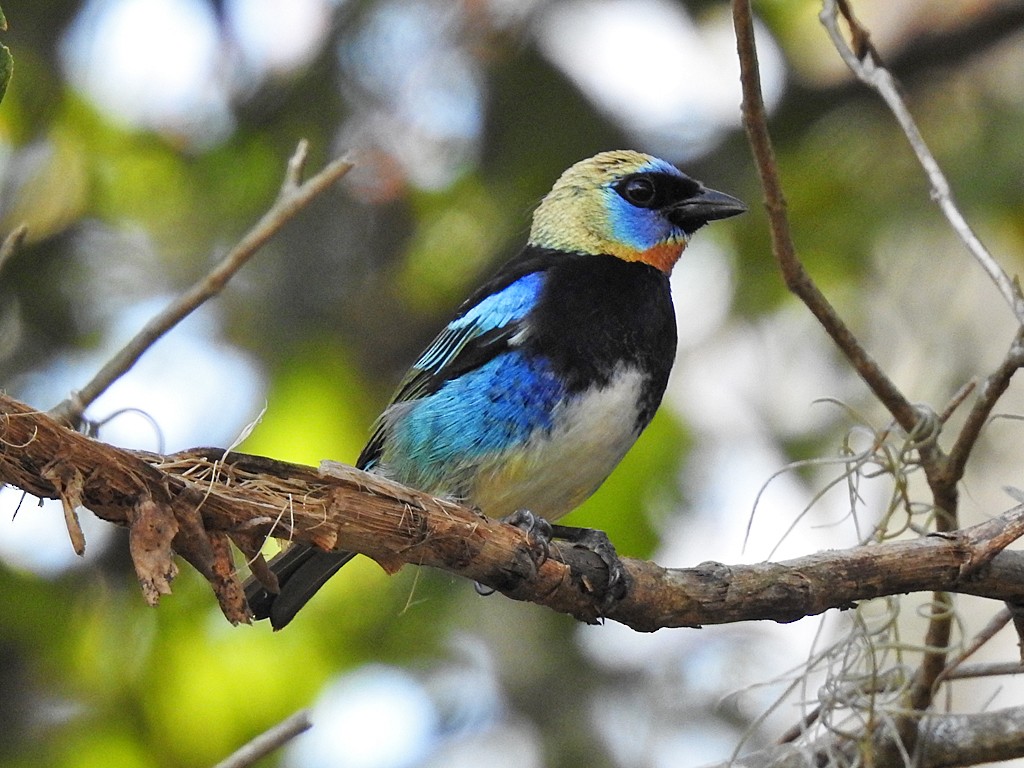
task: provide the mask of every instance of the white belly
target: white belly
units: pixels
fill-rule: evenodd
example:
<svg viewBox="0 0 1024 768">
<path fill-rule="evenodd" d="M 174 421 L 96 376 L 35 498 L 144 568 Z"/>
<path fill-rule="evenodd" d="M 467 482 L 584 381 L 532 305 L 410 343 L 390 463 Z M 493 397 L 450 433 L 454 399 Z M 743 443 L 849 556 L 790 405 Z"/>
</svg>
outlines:
<svg viewBox="0 0 1024 768">
<path fill-rule="evenodd" d="M 496 457 L 480 470 L 468 502 L 490 516 L 501 517 L 524 508 L 553 522 L 580 504 L 596 490 L 624 456 L 639 435 L 637 401 L 645 377 L 634 369 L 622 369 L 616 373 L 606 387 L 584 394 L 557 408 L 554 414 L 555 427 L 551 431 L 534 435 L 524 446 Z"/>
</svg>

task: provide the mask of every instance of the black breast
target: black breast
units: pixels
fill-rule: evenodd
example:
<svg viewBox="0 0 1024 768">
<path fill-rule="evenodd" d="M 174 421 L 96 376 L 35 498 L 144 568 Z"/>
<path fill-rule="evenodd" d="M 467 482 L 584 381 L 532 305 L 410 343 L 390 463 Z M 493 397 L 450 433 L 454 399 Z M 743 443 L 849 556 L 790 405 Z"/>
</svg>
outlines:
<svg viewBox="0 0 1024 768">
<path fill-rule="evenodd" d="M 667 275 L 649 265 L 604 255 L 561 254 L 552 261 L 537 308 L 531 317 L 529 338 L 524 351 L 547 357 L 572 393 L 607 384 L 617 367 L 624 365 L 646 373 L 645 389 L 642 393 L 638 421 L 641 428 L 650 421 L 663 396 L 676 350 L 676 327 Z"/>
</svg>

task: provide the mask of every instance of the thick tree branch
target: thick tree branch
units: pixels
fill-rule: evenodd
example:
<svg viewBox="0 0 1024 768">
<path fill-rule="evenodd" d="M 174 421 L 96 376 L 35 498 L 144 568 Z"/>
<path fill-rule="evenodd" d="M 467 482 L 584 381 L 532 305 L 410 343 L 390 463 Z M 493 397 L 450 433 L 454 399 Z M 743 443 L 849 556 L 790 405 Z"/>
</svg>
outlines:
<svg viewBox="0 0 1024 768">
<path fill-rule="evenodd" d="M 534 602 L 590 622 L 608 618 L 640 630 L 764 619 L 787 622 L 883 595 L 941 589 L 1015 602 L 1024 602 L 1024 553 L 1001 551 L 990 542 L 1003 546 L 1024 533 L 1024 504 L 982 525 L 947 534 L 815 554 L 784 562 L 732 566 L 710 562 L 691 568 L 667 569 L 650 562 L 624 559 L 631 586 L 626 598 L 607 609 L 594 597 L 608 577 L 604 564 L 588 550 L 555 546 L 551 558 L 536 568 L 525 533 L 481 514 L 341 464 L 329 464 L 325 470 L 206 448 L 167 456 L 115 448 L 63 427 L 47 415 L 0 394 L 0 479 L 39 497 L 61 498 L 64 487 L 53 481 L 54 466 L 81 479 L 75 499 L 104 519 L 131 528 L 132 556 L 148 599 L 154 603 L 168 588 L 175 571 L 171 549 L 193 564 L 210 581 L 227 617 L 235 622 L 249 619 L 240 586 L 228 560 L 227 538 L 251 554 L 267 535 L 360 552 L 394 573 L 406 563 L 437 567 L 494 588 L 515 599 Z"/>
<path fill-rule="evenodd" d="M 922 746 L 914 761 L 915 768 L 956 768 L 1024 757 L 1024 707 L 1014 707 L 985 713 L 961 715 L 939 714 L 927 717 L 922 724 L 919 742 Z M 825 765 L 836 766 L 864 764 L 856 740 L 830 733 L 808 745 L 785 744 L 757 751 L 728 762 L 717 764 L 708 768 L 810 768 Z"/>
</svg>

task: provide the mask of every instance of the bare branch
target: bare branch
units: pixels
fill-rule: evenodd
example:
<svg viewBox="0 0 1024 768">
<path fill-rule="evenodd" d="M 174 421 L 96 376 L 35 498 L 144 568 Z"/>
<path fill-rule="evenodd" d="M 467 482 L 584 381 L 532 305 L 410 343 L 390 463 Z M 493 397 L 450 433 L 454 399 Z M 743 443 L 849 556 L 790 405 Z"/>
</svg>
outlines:
<svg viewBox="0 0 1024 768">
<path fill-rule="evenodd" d="M 743 94 L 743 120 L 761 180 L 772 236 L 772 250 L 787 286 L 810 310 L 863 379 L 904 430 L 910 434 L 921 417 L 919 413 L 862 346 L 809 276 L 796 254 L 786 211 L 786 203 L 770 136 L 761 91 L 758 65 L 749 0 L 733 0 L 733 14 L 741 71 Z"/>
<path fill-rule="evenodd" d="M 1024 602 L 1024 552 L 993 551 L 1024 532 L 1024 503 L 983 524 L 955 532 L 816 554 L 784 562 L 732 565 L 710 562 L 686 569 L 668 569 L 646 561 L 623 559 L 630 586 L 627 597 L 608 609 L 598 597 L 608 577 L 606 565 L 589 549 L 553 546 L 551 557 L 537 568 L 525 532 L 456 505 L 345 465 L 331 464 L 328 471 L 215 449 L 203 449 L 166 456 L 114 448 L 64 427 L 42 413 L 0 394 L 0 479 L 39 497 L 61 498 L 63 490 L 39 470 L 54 460 L 81 476 L 80 502 L 105 520 L 132 528 L 158 525 L 160 535 L 135 558 L 142 582 L 153 581 L 152 598 L 167 584 L 174 563 L 159 556 L 167 540 L 208 578 L 229 620 L 247 621 L 226 549 L 205 543 L 202 531 L 213 541 L 219 536 L 250 543 L 271 536 L 364 553 L 392 573 L 407 563 L 440 568 L 491 587 L 515 599 L 534 602 L 590 622 L 608 618 L 639 630 L 752 620 L 787 622 L 880 596 L 935 589 L 963 592 L 1010 602 Z"/>
<path fill-rule="evenodd" d="M 959 666 L 943 676 L 945 680 L 961 679 L 1024 674 L 1024 664 L 1017 662 L 1002 662 Z"/>
<path fill-rule="evenodd" d="M 939 714 L 929 716 L 922 722 L 920 740 L 922 747 L 914 757 L 914 768 L 957 768 L 1024 757 L 1024 707 L 1013 707 L 984 713 L 963 715 Z M 708 768 L 812 768 L 823 765 L 862 765 L 863 755 L 858 754 L 858 741 L 831 733 L 810 744 L 786 744 L 765 749 Z M 881 765 L 876 752 L 869 765 Z"/>
<path fill-rule="evenodd" d="M 282 184 L 279 195 L 285 197 L 295 193 L 301 185 L 308 156 L 308 140 L 302 139 L 298 144 L 296 150 L 288 162 L 285 175 Z"/>
<path fill-rule="evenodd" d="M 880 95 L 896 119 L 929 180 L 932 196 L 961 240 L 992 280 L 1011 308 L 1019 323 L 1024 323 L 1024 300 L 1019 287 L 996 262 L 970 227 L 954 201 L 949 184 L 922 136 L 899 91 L 897 83 L 872 45 L 869 31 L 857 20 L 847 0 L 824 0 L 819 18 L 844 62 L 857 77 Z M 942 457 L 937 451 L 926 470 L 939 514 L 936 519 L 939 531 L 957 528 L 957 483 L 962 476 L 969 456 L 994 406 L 1023 362 L 1022 335 L 1019 331 L 1010 351 L 998 370 L 988 379 L 948 457 Z M 928 708 L 947 665 L 946 652 L 952 627 L 953 614 L 948 595 L 937 593 L 933 596 L 932 615 L 925 640 L 928 651 L 916 674 L 908 705 L 916 711 Z M 906 747 L 912 749 L 917 722 L 906 717 L 900 725 Z M 850 43 L 839 28 L 840 15 L 849 27 Z"/>
<path fill-rule="evenodd" d="M 975 259 L 989 276 L 1015 315 L 1019 323 L 1024 324 L 1024 298 L 1019 287 L 1007 274 L 987 250 L 970 226 L 956 204 L 949 183 L 922 136 L 899 91 L 898 85 L 891 74 L 882 64 L 879 56 L 871 44 L 869 32 L 862 26 L 850 10 L 848 4 L 839 0 L 825 0 L 819 17 L 840 56 L 857 78 L 877 92 L 887 104 L 907 138 L 931 185 L 931 195 L 955 232 Z M 854 47 L 848 44 L 839 27 L 838 17 L 841 13 L 850 27 Z"/>
<path fill-rule="evenodd" d="M 979 390 L 979 396 L 972 405 L 970 412 L 951 449 L 943 468 L 945 483 L 953 485 L 962 479 L 968 460 L 975 445 L 996 404 L 1008 388 L 1012 379 L 1024 364 L 1024 327 L 1016 334 L 1005 357 L 997 369 L 988 376 Z"/>
<path fill-rule="evenodd" d="M 946 667 L 938 677 L 936 682 L 941 682 L 958 677 L 968 677 L 980 675 L 964 674 L 962 664 L 972 655 L 1000 631 L 1011 619 L 1010 610 L 1005 608 L 990 620 L 988 624 L 984 627 L 958 655 L 947 663 Z"/>
<path fill-rule="evenodd" d="M 217 763 L 213 768 L 247 768 L 255 764 L 259 760 L 278 749 L 296 736 L 313 727 L 307 710 L 303 709 L 293 714 L 284 720 L 254 738 L 221 762 Z"/>
<path fill-rule="evenodd" d="M 288 164 L 281 190 L 274 204 L 249 231 L 206 276 L 181 295 L 160 313 L 148 321 L 135 337 L 103 366 L 93 379 L 49 412 L 56 419 L 70 425 L 77 425 L 85 409 L 116 380 L 130 369 L 155 342 L 206 301 L 220 292 L 232 276 L 279 230 L 314 199 L 333 185 L 354 166 L 344 157 L 335 160 L 304 184 L 299 177 L 304 166 L 308 146 L 302 141 Z"/>
<path fill-rule="evenodd" d="M 1024 707 L 1014 707 L 990 712 L 971 714 L 938 714 L 927 717 L 922 724 L 916 765 L 926 768 L 942 768 L 990 763 L 1024 757 Z"/>
</svg>

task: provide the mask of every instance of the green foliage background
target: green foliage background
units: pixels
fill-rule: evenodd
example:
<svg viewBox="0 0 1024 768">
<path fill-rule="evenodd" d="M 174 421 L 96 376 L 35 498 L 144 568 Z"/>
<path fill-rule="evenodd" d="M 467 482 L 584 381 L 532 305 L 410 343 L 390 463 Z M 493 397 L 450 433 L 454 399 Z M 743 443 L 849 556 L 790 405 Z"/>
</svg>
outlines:
<svg viewBox="0 0 1024 768">
<path fill-rule="evenodd" d="M 448 575 L 407 569 L 390 579 L 367 560 L 349 566 L 286 632 L 226 625 L 201 579 L 186 568 L 157 610 L 143 606 L 120 533 L 74 568 L 48 579 L 0 561 L 0 764 L 7 766 L 207 766 L 295 709 L 309 705 L 332 677 L 367 664 L 392 664 L 418 673 L 451 663 L 453 638 L 472 636 L 492 653 L 509 710 L 533 725 L 547 766 L 618 765 L 593 737 L 603 724 L 583 703 L 621 690 L 621 674 L 595 665 L 577 643 L 604 628 L 581 628 L 565 617 L 495 597 L 485 600 Z M 258 360 L 265 378 L 266 415 L 243 449 L 293 461 L 352 460 L 403 369 L 470 287 L 522 242 L 529 210 L 563 168 L 600 149 L 633 143 L 629 135 L 596 108 L 536 50 L 524 28 L 494 27 L 478 64 L 487 89 L 485 126 L 477 158 L 448 186 L 426 192 L 399 178 L 396 190 L 374 202 L 354 182 L 332 192 L 283 232 L 218 302 L 221 338 Z M 10 61 L 0 46 L 1 165 L 46 152 L 30 173 L 3 177 L 0 236 L 25 221 L 30 239 L 0 275 L 0 328 L 17 313 L 18 338 L 0 338 L 0 385 L 17 395 L 27 376 L 78 350 L 96 352 L 107 301 L 117 303 L 172 293 L 193 280 L 270 205 L 296 140 L 309 138 L 314 168 L 338 147 L 337 127 L 353 108 L 332 84 L 339 75 L 330 45 L 375 4 L 338 14 L 327 43 L 310 65 L 237 98 L 232 135 L 212 148 L 187 148 L 170 135 L 132 130 L 107 117 L 69 86 L 58 60 L 58 40 L 82 4 L 57 0 L 16 7 L 4 38 L 19 68 L 8 88 Z M 943 228 L 900 132 L 874 99 L 843 77 L 822 76 L 818 63 L 831 55 L 815 22 L 814 2 L 759 2 L 755 6 L 788 57 L 790 83 L 772 119 L 798 245 L 812 273 L 860 328 L 872 325 L 870 305 L 857 297 L 872 289 L 879 243 Z M 899 27 L 880 44 L 902 78 L 912 106 L 968 214 L 1009 253 L 1021 253 L 1024 162 L 1019 140 L 1024 101 L 1008 97 L 990 67 L 1020 58 L 1022 21 L 991 38 L 972 37 L 943 56 L 927 56 L 927 34 L 958 31 L 944 14 L 944 28 Z M 677 412 L 664 410 L 607 485 L 568 521 L 606 529 L 624 554 L 647 557 L 656 550 L 664 514 L 688 515 L 691 489 L 677 481 L 693 445 L 692 429 Z M 751 212 L 713 234 L 736 258 L 735 316 L 753 323 L 788 306 L 772 262 L 753 169 L 739 130 L 686 167 L 689 173 L 751 202 Z M 108 296 L 79 290 L 91 252 L 81 238 L 95 226 L 141 234 L 139 262 L 114 275 Z M 794 458 L 815 454 L 833 434 L 827 426 L 809 434 L 776 436 Z M 695 17 L 723 11 L 717 2 L 687 2 Z M 721 711 L 715 716 L 740 729 L 750 715 Z M 27 502 L 18 515 L 42 514 Z M 628 40 L 622 55 L 639 55 Z"/>
</svg>

